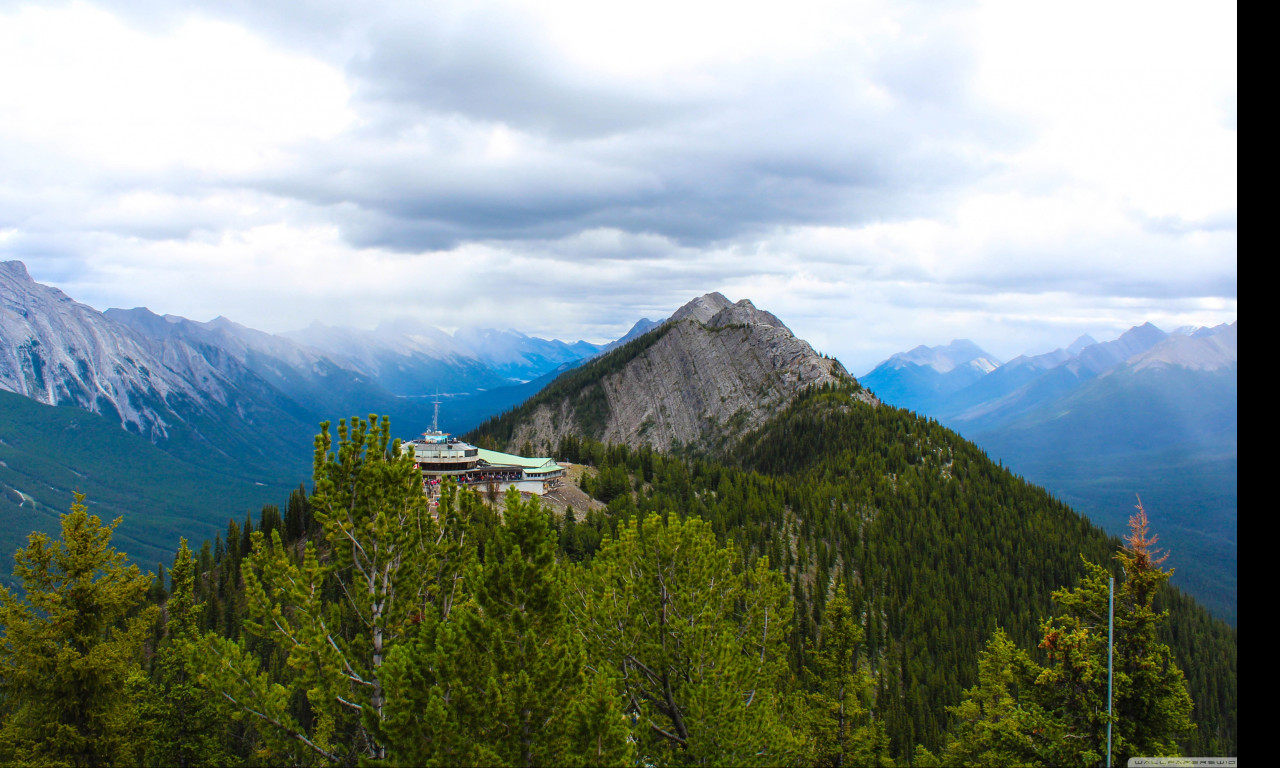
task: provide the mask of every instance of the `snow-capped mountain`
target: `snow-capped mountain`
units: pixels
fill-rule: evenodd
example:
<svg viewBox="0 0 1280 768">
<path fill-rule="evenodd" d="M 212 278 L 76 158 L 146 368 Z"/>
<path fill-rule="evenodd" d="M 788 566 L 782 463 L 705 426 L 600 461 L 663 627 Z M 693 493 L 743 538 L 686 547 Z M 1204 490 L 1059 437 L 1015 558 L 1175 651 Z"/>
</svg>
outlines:
<svg viewBox="0 0 1280 768">
<path fill-rule="evenodd" d="M 955 394 L 991 373 L 1000 366 L 999 360 L 968 340 L 961 339 L 944 346 L 929 347 L 921 345 L 909 351 L 893 355 L 864 376 L 859 377 L 859 381 L 887 402 L 928 414 L 933 412 Z"/>
<path fill-rule="evenodd" d="M 883 365 L 900 368 L 912 365 L 929 367 L 940 373 L 947 373 L 967 364 L 976 370 L 988 372 L 999 366 L 999 361 L 968 339 L 957 339 L 944 346 L 929 347 L 920 345 L 905 353 L 899 353 L 889 358 Z"/>
<path fill-rule="evenodd" d="M 861 381 L 888 403 L 918 410 L 959 431 L 1015 471 L 1050 490 L 1115 533 L 1121 532 L 1138 492 L 1153 511 L 1178 566 L 1178 583 L 1193 590 L 1223 616 L 1235 617 L 1235 583 L 1237 498 L 1237 322 L 1208 328 L 1184 328 L 1168 334 L 1148 322 L 1104 343 L 1084 335 L 1069 347 L 1041 355 L 1017 357 L 947 394 L 938 384 L 941 375 L 926 364 L 940 356 L 935 351 L 921 348 L 889 359 Z"/>
</svg>

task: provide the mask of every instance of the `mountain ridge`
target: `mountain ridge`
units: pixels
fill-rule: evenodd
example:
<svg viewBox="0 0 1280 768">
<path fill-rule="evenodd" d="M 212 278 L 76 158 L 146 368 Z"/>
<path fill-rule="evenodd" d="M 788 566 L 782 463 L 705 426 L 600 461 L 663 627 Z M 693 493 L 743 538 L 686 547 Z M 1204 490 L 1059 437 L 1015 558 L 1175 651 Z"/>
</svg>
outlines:
<svg viewBox="0 0 1280 768">
<path fill-rule="evenodd" d="M 745 299 L 735 303 L 718 293 L 708 293 L 681 306 L 669 319 L 623 346 L 579 368 L 518 409 L 488 422 L 471 433 L 512 451 L 524 445 L 553 447 L 566 435 L 584 435 L 610 442 L 667 451 L 680 446 L 712 451 L 755 426 L 806 387 L 853 379 L 838 361 L 818 355 L 808 343 L 796 337 L 782 321 Z"/>
<path fill-rule="evenodd" d="M 1175 581 L 1195 594 L 1218 615 L 1234 622 L 1237 614 L 1236 582 L 1238 321 L 1209 328 L 1183 328 L 1168 334 L 1150 323 L 1135 326 L 1113 341 L 1086 344 L 1084 335 L 1068 348 L 1036 356 L 1019 356 L 945 398 L 933 398 L 919 367 L 901 369 L 897 378 L 874 390 L 892 404 L 908 405 L 963 434 L 1029 480 L 1042 485 L 1115 534 L 1122 531 L 1138 493 L 1164 516 L 1161 522 L 1174 554 Z M 913 386 L 924 390 L 906 398 L 899 395 Z"/>
</svg>

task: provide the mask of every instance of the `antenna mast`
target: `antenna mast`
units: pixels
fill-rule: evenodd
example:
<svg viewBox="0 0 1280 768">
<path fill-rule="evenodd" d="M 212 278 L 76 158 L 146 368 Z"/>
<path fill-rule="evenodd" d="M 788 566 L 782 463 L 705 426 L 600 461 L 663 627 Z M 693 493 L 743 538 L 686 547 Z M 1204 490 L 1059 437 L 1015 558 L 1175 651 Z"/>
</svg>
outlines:
<svg viewBox="0 0 1280 768">
<path fill-rule="evenodd" d="M 436 395 L 433 405 L 434 405 L 433 412 L 432 432 L 438 432 L 438 420 L 440 404 L 438 388 Z"/>
</svg>

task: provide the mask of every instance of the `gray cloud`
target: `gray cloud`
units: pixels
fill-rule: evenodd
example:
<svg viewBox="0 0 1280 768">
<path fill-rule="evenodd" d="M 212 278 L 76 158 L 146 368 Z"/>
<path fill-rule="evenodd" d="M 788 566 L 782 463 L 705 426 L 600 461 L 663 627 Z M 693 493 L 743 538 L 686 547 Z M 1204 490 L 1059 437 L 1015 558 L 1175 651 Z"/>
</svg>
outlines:
<svg viewBox="0 0 1280 768">
<path fill-rule="evenodd" d="M 793 224 L 852 224 L 928 213 L 996 166 L 972 150 L 975 142 L 1006 142 L 1015 131 L 982 114 L 951 114 L 954 136 L 937 130 L 930 109 L 863 107 L 841 90 L 856 90 L 858 80 L 815 85 L 816 71 L 778 74 L 755 84 L 745 100 L 688 120 L 633 127 L 626 135 L 595 138 L 538 134 L 537 154 L 502 166 L 422 144 L 388 152 L 383 137 L 316 146 L 285 173 L 257 181 L 261 189 L 323 205 L 350 204 L 355 214 L 341 219 L 353 243 L 409 250 L 444 247 L 471 238 L 525 239 L 532 236 L 556 238 L 583 229 L 606 227 L 667 235 L 686 243 L 710 243 Z M 553 122 L 576 123 L 575 109 L 557 112 L 556 104 L 541 103 L 540 113 Z M 425 134 L 448 134 L 457 121 L 445 117 Z M 484 131 L 485 123 L 470 122 L 470 131 Z"/>
<path fill-rule="evenodd" d="M 228 3 L 198 4 L 201 13 L 249 25 L 255 32 L 326 58 L 346 71 L 361 126 L 330 140 L 295 146 L 291 160 L 249 173 L 210 179 L 184 172 L 171 179 L 149 174 L 111 180 L 116 184 L 189 196 L 213 187 L 244 187 L 326 208 L 353 244 L 409 251 L 447 247 L 472 239 L 559 238 L 580 230 L 602 227 L 662 234 L 686 243 L 709 243 L 763 233 L 781 224 L 852 224 L 926 213 L 992 170 L 991 151 L 1018 139 L 1018 125 L 975 102 L 967 84 L 974 54 L 946 23 L 929 24 L 927 13 L 916 17 L 911 44 L 892 48 L 879 60 L 865 50 L 829 51 L 808 59 L 780 62 L 762 58 L 707 70 L 708 85 L 636 83 L 582 71 L 540 35 L 537 21 L 509 8 L 469 6 L 436 10 L 413 4 L 371 4 L 355 14 L 342 4 Z M 186 17 L 166 4 L 114 4 L 112 8 L 134 23 L 158 32 L 174 29 Z M 501 125 L 530 145 L 505 164 L 476 156 L 475 138 Z M 138 223 L 139 237 L 180 236 L 184 228 Z"/>
<path fill-rule="evenodd" d="M 164 303 L 163 311 L 226 314 L 281 331 L 323 315 L 359 326 L 389 303 L 410 302 L 430 283 L 501 324 L 563 336 L 607 337 L 642 315 L 659 316 L 705 290 L 748 296 L 827 340 L 827 351 L 873 355 L 871 343 L 818 326 L 823 316 L 834 326 L 854 320 L 892 340 L 935 324 L 960 334 L 958 314 L 996 315 L 1002 296 L 1071 296 L 1085 311 L 1041 301 L 1055 317 L 1092 317 L 1094 299 L 1113 297 L 1139 307 L 1209 296 L 1235 309 L 1235 203 L 1222 213 L 1122 211 L 1128 226 L 1088 223 L 1048 240 L 1010 214 L 1006 234 L 959 220 L 962 203 L 976 194 L 1007 194 L 1054 201 L 1074 183 L 1070 170 L 1018 160 L 1047 128 L 980 89 L 983 38 L 973 27 L 970 3 L 894 7 L 896 30 L 861 29 L 858 42 L 784 56 L 752 51 L 649 77 L 628 77 L 584 67 L 554 44 L 534 11 L 468 4 L 222 1 L 186 4 L 133 0 L 104 4 L 133 27 L 161 37 L 181 28 L 193 13 L 244 27 L 273 47 L 319 60 L 344 74 L 354 121 L 336 134 L 288 141 L 242 167 L 218 170 L 181 163 L 131 166 L 42 146 L 0 143 L 0 258 L 24 258 L 46 279 L 78 284 L 101 303 Z M 384 269 L 386 287 L 369 282 L 369 296 L 345 298 L 333 286 L 279 288 L 275 260 L 337 270 L 346 255 L 364 270 Z M 214 249 L 241 264 L 254 288 L 218 296 L 210 280 L 199 297 L 181 285 L 178 266 L 209 270 Z M 311 237 L 278 243 L 253 231 L 275 226 Z M 476 259 L 476 274 L 460 272 L 440 275 L 459 259 Z M 1058 326 L 1022 319 L 1026 339 Z M 1234 83 L 1221 118 L 1235 129 Z M 493 295 L 496 274 L 517 299 Z M 848 235 L 826 239 L 812 232 L 828 228 Z M 314 232 L 336 228 L 333 241 Z M 19 7 L 0 0 L 0 14 Z"/>
<path fill-rule="evenodd" d="M 558 238 L 582 229 L 605 227 L 667 235 L 686 243 L 709 243 L 767 231 L 777 225 L 858 223 L 927 213 L 993 169 L 992 153 L 1024 138 L 1016 121 L 977 101 L 969 89 L 975 54 L 945 15 L 930 10 L 906 17 L 913 29 L 907 43 L 876 51 L 851 48 L 783 62 L 760 56 L 704 72 L 706 83 L 629 81 L 583 70 L 543 37 L 537 20 L 509 7 L 374 3 L 354 12 L 341 4 L 229 3 L 201 4 L 199 12 L 249 25 L 256 32 L 327 59 L 346 71 L 362 126 L 331 140 L 297 148 L 291 163 L 223 181 L 329 208 L 353 244 L 409 251 L 446 247 L 471 239 Z M 465 143 L 499 124 L 534 144 L 531 154 L 500 165 L 475 156 Z M 113 5 L 133 21 L 161 29 L 182 19 L 165 5 Z"/>
<path fill-rule="evenodd" d="M 475 8 L 444 22 L 426 17 L 415 23 L 402 19 L 386 20 L 370 29 L 366 52 L 350 64 L 347 70 L 358 82 L 357 100 L 382 105 L 395 114 L 390 122 L 393 126 L 441 115 L 463 115 L 470 119 L 507 124 L 538 135 L 567 139 L 610 136 L 664 123 L 698 111 L 695 103 L 635 89 L 619 89 L 570 66 L 552 46 L 529 33 L 537 24 L 508 10 Z"/>
</svg>

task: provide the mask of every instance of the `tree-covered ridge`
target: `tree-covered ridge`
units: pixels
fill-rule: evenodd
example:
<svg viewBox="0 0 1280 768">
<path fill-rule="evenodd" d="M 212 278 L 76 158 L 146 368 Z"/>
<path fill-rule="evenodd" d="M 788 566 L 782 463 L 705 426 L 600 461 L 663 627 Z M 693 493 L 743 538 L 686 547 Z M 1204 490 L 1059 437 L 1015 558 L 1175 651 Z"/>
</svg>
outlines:
<svg viewBox="0 0 1280 768">
<path fill-rule="evenodd" d="M 977 764 L 1080 762 L 1095 745 L 1097 719 L 1074 725 L 1065 691 L 1081 684 L 1096 697 L 1097 676 L 1074 681 L 1040 673 L 1064 667 L 1045 643 L 1094 609 L 1099 565 L 1125 549 L 938 426 L 895 409 L 867 407 L 841 387 L 809 392 L 753 436 L 729 464 L 565 438 L 560 455 L 597 467 L 585 484 L 608 508 L 559 518 L 513 493 L 496 509 L 474 493 L 448 488 L 437 508 L 428 508 L 386 422 L 355 420 L 317 438 L 314 494 L 295 490 L 284 513 L 270 506 L 193 554 L 183 546 L 169 574 L 116 600 L 114 625 L 98 628 L 99 641 L 113 642 L 149 604 L 163 606 L 147 637 L 134 631 L 106 690 L 128 744 L 103 740 L 73 721 L 90 751 L 61 759 L 27 737 L 41 697 L 68 696 L 54 684 L 25 695 L 16 685 L 26 658 L 11 641 L 32 617 L 7 611 L 0 655 L 0 763 L 38 754 L 70 764 L 100 764 L 125 749 L 141 764 L 306 764 L 724 764 L 801 765 L 922 764 L 963 755 Z M 1126 605 L 1133 661 L 1129 674 L 1127 718 L 1166 713 L 1164 731 L 1185 754 L 1235 754 L 1235 634 L 1166 587 L 1154 562 Z M 1179 723 L 1177 666 L 1186 671 L 1197 729 L 1188 735 Z M 101 540 L 100 524 L 64 529 L 64 538 Z M 788 439 L 801 446 L 813 431 L 818 449 L 802 455 L 776 449 Z M 1010 708 L 1032 714 L 1005 723 Z M 1096 666 L 1096 642 L 1082 668 Z"/>
<path fill-rule="evenodd" d="M 734 542 L 748 557 L 769 556 L 791 582 L 797 617 L 793 654 L 803 660 L 805 643 L 814 641 L 834 587 L 842 582 L 863 619 L 868 657 L 878 676 L 879 714 L 900 757 L 917 744 L 937 749 L 950 718 L 945 709 L 973 682 L 979 653 L 995 629 L 1001 628 L 1020 645 L 1034 647 L 1040 640 L 1041 619 L 1052 613 L 1051 593 L 1083 574 L 1081 558 L 1105 563 L 1120 543 L 1041 490 L 1017 478 L 953 432 L 904 410 L 860 403 L 853 387 L 826 387 L 806 392 L 774 419 L 743 440 L 729 463 L 674 458 L 650 451 L 566 439 L 561 454 L 601 468 L 588 487 L 619 518 L 652 512 L 696 515 L 708 520 L 721 539 Z M 1172 612 L 1160 631 L 1187 675 L 1199 728 L 1188 743 L 1209 755 L 1235 749 L 1236 632 L 1176 590 L 1165 586 L 1160 603 Z"/>
</svg>

